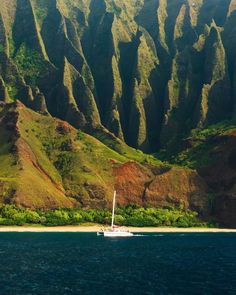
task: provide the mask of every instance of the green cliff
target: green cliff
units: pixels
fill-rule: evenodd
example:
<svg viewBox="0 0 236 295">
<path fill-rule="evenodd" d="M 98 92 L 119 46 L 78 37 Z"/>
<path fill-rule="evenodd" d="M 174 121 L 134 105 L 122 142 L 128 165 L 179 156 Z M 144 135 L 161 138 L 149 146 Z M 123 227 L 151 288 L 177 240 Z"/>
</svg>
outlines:
<svg viewBox="0 0 236 295">
<path fill-rule="evenodd" d="M 137 169 L 137 174 L 127 200 L 120 203 L 136 202 L 141 205 L 148 203 L 156 204 L 183 203 L 187 207 L 194 207 L 208 215 L 205 202 L 212 190 L 206 174 L 201 174 L 201 165 L 195 167 L 196 155 L 201 155 L 199 162 L 203 164 L 208 153 L 208 139 L 203 147 L 203 156 L 197 144 L 186 149 L 193 133 L 211 129 L 212 124 L 221 124 L 226 120 L 233 123 L 236 111 L 236 0 L 230 0 L 68 0 L 1 0 L 0 7 L 0 144 L 1 170 L 0 195 L 3 201 L 37 208 L 72 207 L 76 205 L 104 207 L 108 205 L 112 187 L 117 184 L 122 192 L 129 190 L 129 186 L 114 175 L 114 163 L 125 165 L 130 162 L 141 166 Z M 156 153 L 161 150 L 160 157 L 175 164 L 191 166 L 187 168 L 172 167 L 169 173 L 159 160 L 142 153 Z M 178 173 L 172 169 L 181 169 L 185 183 L 179 191 L 175 185 Z M 169 180 L 173 183 L 169 189 L 163 189 Z M 227 196 L 234 199 L 234 192 L 227 191 Z M 153 167 L 159 167 L 157 175 Z M 160 177 L 162 168 L 166 172 Z M 32 182 L 37 184 L 33 191 Z M 138 182 L 139 189 L 133 189 Z M 148 183 L 153 187 L 150 193 Z M 200 190 L 195 189 L 198 183 Z M 69 128 L 67 133 L 63 128 Z M 147 179 L 142 183 L 141 178 Z"/>
<path fill-rule="evenodd" d="M 193 129 L 215 123 L 232 115 L 235 103 L 235 34 L 234 30 L 235 20 L 235 1 L 199 1 L 183 0 L 179 1 L 165 0 L 137 1 L 134 6 L 131 1 L 104 0 L 100 1 L 18 0 L 2 0 L 0 7 L 0 65 L 1 83 L 0 88 L 2 100 L 19 99 L 34 110 L 49 113 L 91 133 L 102 126 L 133 147 L 149 152 L 183 138 Z"/>
</svg>

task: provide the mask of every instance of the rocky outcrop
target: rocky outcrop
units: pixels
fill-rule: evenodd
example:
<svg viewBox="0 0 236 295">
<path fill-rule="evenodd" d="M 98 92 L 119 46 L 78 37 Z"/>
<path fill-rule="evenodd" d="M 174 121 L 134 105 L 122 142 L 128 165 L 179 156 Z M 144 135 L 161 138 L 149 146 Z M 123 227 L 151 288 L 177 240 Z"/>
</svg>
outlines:
<svg viewBox="0 0 236 295">
<path fill-rule="evenodd" d="M 183 206 L 183 208 L 189 208 L 200 213 L 200 215 L 206 217 L 209 213 L 208 193 L 209 189 L 204 180 L 196 171 L 188 169 L 179 168 L 159 169 L 151 167 L 143 167 L 133 162 L 128 162 L 121 166 L 113 169 L 116 181 L 116 188 L 118 192 L 118 203 L 123 206 L 129 204 L 137 204 L 144 207 L 149 205 L 150 206 L 161 207 L 170 205 L 179 206 Z"/>
</svg>

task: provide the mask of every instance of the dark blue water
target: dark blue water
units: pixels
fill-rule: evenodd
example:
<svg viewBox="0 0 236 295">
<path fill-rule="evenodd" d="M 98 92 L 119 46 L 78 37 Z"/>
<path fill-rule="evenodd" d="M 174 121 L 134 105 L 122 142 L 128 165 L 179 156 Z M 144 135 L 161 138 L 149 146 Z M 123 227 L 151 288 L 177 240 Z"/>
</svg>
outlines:
<svg viewBox="0 0 236 295">
<path fill-rule="evenodd" d="M 68 233 L 0 233 L 0 295 L 55 294 L 99 294 L 207 294 L 236 294 L 236 234 L 231 233 L 223 234 L 151 234 L 122 239 L 107 239 L 103 237 L 98 237 L 94 234 Z"/>
</svg>

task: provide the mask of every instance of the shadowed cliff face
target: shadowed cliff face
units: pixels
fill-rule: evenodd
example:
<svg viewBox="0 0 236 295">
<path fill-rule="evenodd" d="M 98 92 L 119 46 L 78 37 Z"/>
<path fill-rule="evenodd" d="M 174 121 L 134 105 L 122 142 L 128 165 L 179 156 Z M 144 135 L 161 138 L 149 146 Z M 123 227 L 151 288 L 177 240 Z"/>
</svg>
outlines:
<svg viewBox="0 0 236 295">
<path fill-rule="evenodd" d="M 116 136 L 130 145 L 148 152 L 157 150 L 160 145 L 164 146 L 187 135 L 193 128 L 206 126 L 231 116 L 234 109 L 236 100 L 235 65 L 236 34 L 234 29 L 236 25 L 236 0 L 143 0 L 139 1 L 127 0 L 75 1 L 49 0 L 1 0 L 0 7 L 0 99 L 4 101 L 18 99 L 34 110 L 51 114 L 69 122 L 76 127 L 80 127 L 90 132 L 102 125 Z"/>
<path fill-rule="evenodd" d="M 210 188 L 215 192 L 214 196 L 214 200 L 213 213 L 217 218 L 219 222 L 225 226 L 236 227 L 236 214 L 235 216 L 236 208 L 236 148 L 235 150 L 236 142 L 236 133 L 235 129 L 231 129 L 227 134 L 210 139 L 214 142 L 215 147 L 212 152 L 214 157 L 215 152 L 215 160 L 209 166 L 199 169 L 200 174 L 204 177 Z"/>
<path fill-rule="evenodd" d="M 203 130 L 199 129 L 194 130 L 189 138 L 187 138 L 182 146 L 182 150 L 175 152 L 172 150 L 167 157 L 172 164 L 179 165 L 193 169 L 195 169 L 198 173 L 205 181 L 209 190 L 208 200 L 209 208 L 211 213 L 221 225 L 228 227 L 236 227 L 236 217 L 235 213 L 236 199 L 236 126 L 235 118 L 231 120 L 226 120 L 217 124 L 209 126 Z M 184 179 L 182 175 L 180 179 Z M 160 152 L 160 157 L 163 156 Z M 162 159 L 167 159 L 163 157 Z"/>
</svg>

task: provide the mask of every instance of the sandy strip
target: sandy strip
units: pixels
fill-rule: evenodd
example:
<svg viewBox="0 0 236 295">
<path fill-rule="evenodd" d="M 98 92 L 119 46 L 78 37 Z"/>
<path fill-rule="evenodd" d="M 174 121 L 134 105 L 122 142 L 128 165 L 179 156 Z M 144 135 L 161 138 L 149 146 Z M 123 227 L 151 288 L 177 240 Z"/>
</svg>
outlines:
<svg viewBox="0 0 236 295">
<path fill-rule="evenodd" d="M 95 226 L 69 226 L 47 227 L 28 227 L 22 226 L 16 227 L 18 226 L 12 226 L 0 227 L 0 232 L 96 232 L 98 231 L 103 227 L 98 225 L 93 225 Z M 138 233 L 142 232 L 143 233 L 179 233 L 177 232 L 186 233 L 202 233 L 207 232 L 205 233 L 235 232 L 236 234 L 236 229 L 230 229 L 208 228 L 183 228 L 161 227 L 145 227 L 141 228 L 133 227 L 129 227 L 130 232 Z"/>
</svg>

